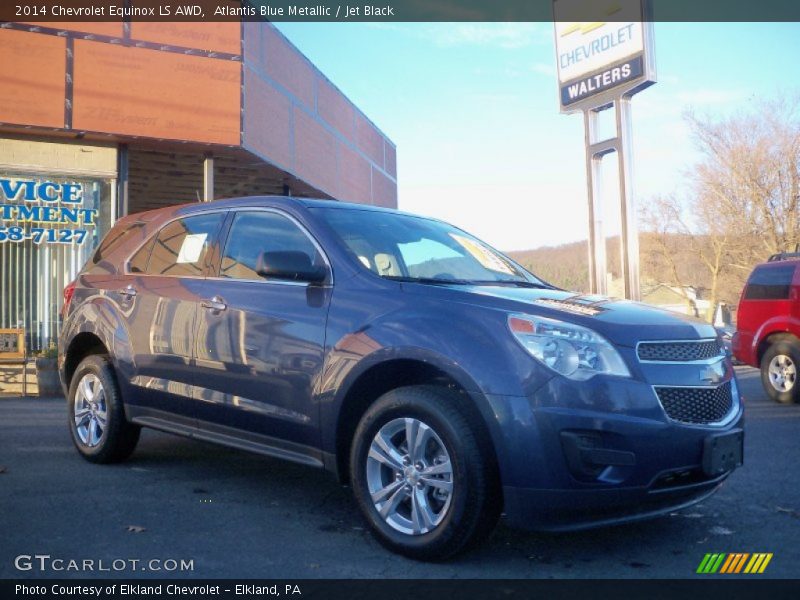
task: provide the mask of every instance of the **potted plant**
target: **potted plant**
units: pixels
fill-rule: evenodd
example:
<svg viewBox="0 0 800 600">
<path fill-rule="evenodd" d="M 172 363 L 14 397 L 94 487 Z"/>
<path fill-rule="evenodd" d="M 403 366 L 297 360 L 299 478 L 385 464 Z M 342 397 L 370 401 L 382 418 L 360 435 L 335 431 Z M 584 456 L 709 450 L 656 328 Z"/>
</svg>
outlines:
<svg viewBox="0 0 800 600">
<path fill-rule="evenodd" d="M 58 353 L 55 344 L 51 345 L 37 353 L 35 360 L 38 394 L 40 397 L 59 396 L 62 392 L 58 373 L 57 360 Z"/>
</svg>

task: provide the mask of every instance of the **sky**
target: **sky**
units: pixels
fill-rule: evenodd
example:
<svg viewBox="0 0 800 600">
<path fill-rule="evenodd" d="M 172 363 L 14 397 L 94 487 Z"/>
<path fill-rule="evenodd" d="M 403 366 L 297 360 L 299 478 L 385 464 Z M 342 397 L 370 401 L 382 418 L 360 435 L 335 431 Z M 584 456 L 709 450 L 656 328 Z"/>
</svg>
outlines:
<svg viewBox="0 0 800 600">
<path fill-rule="evenodd" d="M 552 23 L 280 23 L 276 26 L 350 98 L 398 147 L 398 202 L 401 210 L 444 219 L 505 251 L 528 249 L 586 239 L 588 232 L 587 202 L 582 115 L 561 115 L 558 110 Z M 800 93 L 796 60 L 800 52 L 800 23 L 655 23 L 657 83 L 633 97 L 632 107 L 634 194 L 640 206 L 658 194 L 687 193 L 687 172 L 698 156 L 683 114 L 690 109 L 701 115 L 717 116 L 750 109 L 761 100 Z M 610 197 L 605 206 L 607 236 L 619 231 L 618 220 Z M 615 192 L 607 186 L 607 197 Z"/>
</svg>

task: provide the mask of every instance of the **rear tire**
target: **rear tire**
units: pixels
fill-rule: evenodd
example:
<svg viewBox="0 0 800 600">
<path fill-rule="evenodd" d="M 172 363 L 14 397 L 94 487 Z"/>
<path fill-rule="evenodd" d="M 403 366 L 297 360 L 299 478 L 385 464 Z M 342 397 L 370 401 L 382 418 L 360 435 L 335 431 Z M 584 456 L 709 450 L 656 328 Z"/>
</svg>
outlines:
<svg viewBox="0 0 800 600">
<path fill-rule="evenodd" d="M 78 365 L 71 382 L 68 398 L 68 406 L 70 430 L 74 444 L 81 455 L 88 461 L 98 463 L 111 463 L 123 461 L 133 452 L 139 439 L 140 427 L 127 422 L 125 418 L 123 404 L 113 367 L 108 357 L 103 355 L 92 355 L 87 357 Z"/>
<path fill-rule="evenodd" d="M 350 457 L 350 477 L 357 503 L 370 529 L 380 543 L 392 551 L 417 560 L 437 561 L 446 559 L 485 539 L 495 528 L 502 506 L 499 480 L 488 443 L 466 416 L 462 407 L 463 399 L 446 389 L 426 386 L 412 386 L 393 390 L 380 397 L 365 413 L 356 431 Z"/>
<path fill-rule="evenodd" d="M 800 401 L 800 381 L 798 381 L 800 373 L 800 342 L 795 338 L 788 336 L 783 336 L 773 341 L 764 353 L 761 362 L 761 375 L 763 387 L 771 399 L 780 403 L 787 404 Z"/>
</svg>

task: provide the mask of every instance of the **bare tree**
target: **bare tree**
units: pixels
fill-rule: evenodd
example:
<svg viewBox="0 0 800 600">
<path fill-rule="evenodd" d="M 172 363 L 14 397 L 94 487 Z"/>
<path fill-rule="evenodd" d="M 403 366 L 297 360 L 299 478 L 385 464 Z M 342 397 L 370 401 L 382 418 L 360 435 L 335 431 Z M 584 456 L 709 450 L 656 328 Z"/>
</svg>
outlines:
<svg viewBox="0 0 800 600">
<path fill-rule="evenodd" d="M 675 286 L 689 306 L 693 307 L 693 300 L 687 291 L 688 287 L 708 290 L 710 303 L 713 308 L 719 300 L 719 286 L 727 267 L 726 261 L 730 237 L 714 223 L 713 215 L 707 213 L 707 205 L 702 202 L 692 204 L 690 210 L 674 195 L 655 197 L 643 207 L 642 218 L 649 233 L 651 252 L 656 253 L 645 262 L 651 275 L 666 274 L 668 282 Z M 705 231 L 698 231 L 696 223 L 707 224 Z M 707 318 L 713 318 L 713 309 Z M 691 220 L 686 218 L 687 213 Z"/>
<path fill-rule="evenodd" d="M 689 172 L 690 186 L 683 201 L 676 195 L 653 198 L 643 209 L 644 228 L 652 232 L 654 247 L 673 284 L 682 290 L 687 285 L 706 289 L 712 308 L 721 300 L 735 301 L 747 275 L 755 264 L 776 253 L 794 248 L 800 240 L 800 106 L 796 99 L 758 103 L 753 111 L 717 118 L 688 112 L 686 116 L 702 158 Z M 690 267 L 699 263 L 703 268 L 699 274 Z"/>
<path fill-rule="evenodd" d="M 759 103 L 752 112 L 716 119 L 688 113 L 686 117 L 691 127 L 702 158 L 694 170 L 692 178 L 695 198 L 703 206 L 700 227 L 706 231 L 724 231 L 730 244 L 731 266 L 748 273 L 753 264 L 763 260 L 769 255 L 793 248 L 800 240 L 800 113 L 797 99 Z"/>
<path fill-rule="evenodd" d="M 707 270 L 709 278 L 707 289 L 711 309 L 707 316 L 709 321 L 713 321 L 716 306 L 720 300 L 720 290 L 723 278 L 730 270 L 733 235 L 719 220 L 714 205 L 701 199 L 696 205 L 693 212 L 697 222 L 703 224 L 703 235 L 696 235 L 691 237 L 691 244 L 698 257 Z"/>
</svg>

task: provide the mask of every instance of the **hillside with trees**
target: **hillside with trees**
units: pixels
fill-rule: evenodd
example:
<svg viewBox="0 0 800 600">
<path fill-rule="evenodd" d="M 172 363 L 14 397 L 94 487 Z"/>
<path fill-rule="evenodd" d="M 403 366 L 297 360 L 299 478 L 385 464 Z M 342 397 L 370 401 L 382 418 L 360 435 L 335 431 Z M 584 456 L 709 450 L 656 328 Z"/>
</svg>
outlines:
<svg viewBox="0 0 800 600">
<path fill-rule="evenodd" d="M 710 291 L 708 269 L 695 247 L 704 247 L 706 252 L 711 252 L 711 241 L 703 236 L 689 236 L 677 233 L 656 234 L 644 231 L 640 235 L 640 266 L 643 291 L 660 283 L 676 287 L 693 287 L 706 297 Z M 588 270 L 588 246 L 586 240 L 557 246 L 542 247 L 532 250 L 507 252 L 509 256 L 546 281 L 565 289 L 585 292 L 589 291 Z M 724 278 L 719 287 L 719 301 L 736 304 L 748 272 L 737 270 Z M 613 281 L 621 278 L 619 237 L 608 238 L 606 247 L 608 271 Z M 768 255 L 764 254 L 756 262 L 765 261 Z"/>
<path fill-rule="evenodd" d="M 640 210 L 640 258 L 642 289 L 664 283 L 683 294 L 689 288 L 694 288 L 713 306 L 720 302 L 736 305 L 743 285 L 753 266 L 776 253 L 793 250 L 800 242 L 800 115 L 798 101 L 780 100 L 756 104 L 750 110 L 723 117 L 699 116 L 693 113 L 685 114 L 701 157 L 687 174 L 688 186 L 643 201 Z M 588 291 L 587 241 L 508 253 L 516 260 L 546 280 L 558 286 L 579 291 Z M 620 277 L 619 237 L 607 239 L 607 263 L 612 282 Z"/>
</svg>

